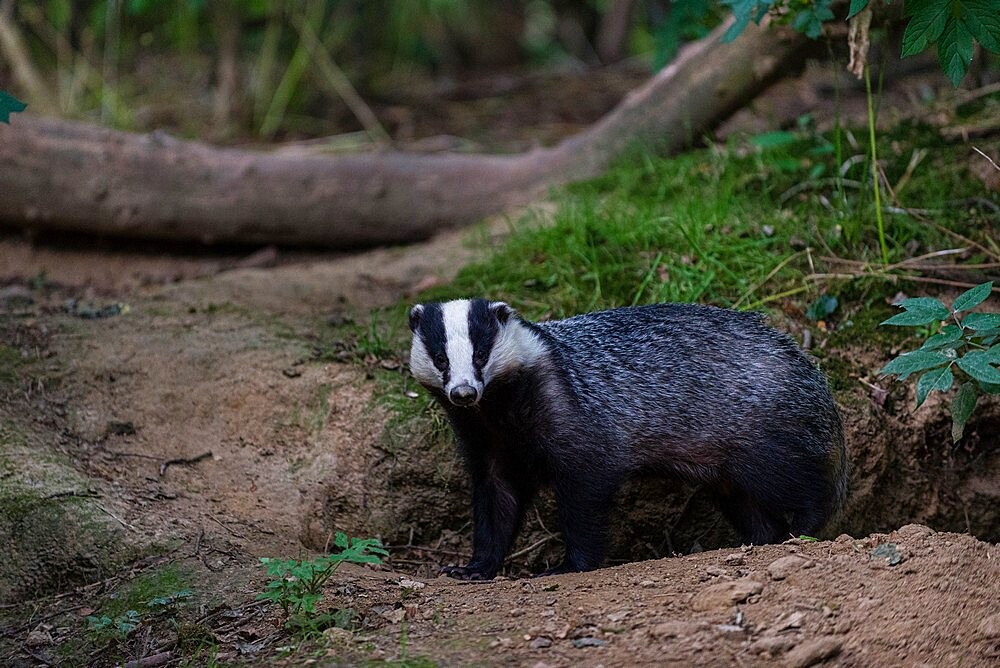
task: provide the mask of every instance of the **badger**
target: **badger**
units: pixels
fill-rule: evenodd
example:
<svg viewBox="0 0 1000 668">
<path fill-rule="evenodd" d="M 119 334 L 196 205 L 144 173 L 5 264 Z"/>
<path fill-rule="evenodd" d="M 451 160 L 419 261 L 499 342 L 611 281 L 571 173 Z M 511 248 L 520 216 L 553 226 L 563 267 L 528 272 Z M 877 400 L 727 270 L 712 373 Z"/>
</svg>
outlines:
<svg viewBox="0 0 1000 668">
<path fill-rule="evenodd" d="M 544 486 L 553 488 L 566 553 L 561 565 L 545 573 L 585 571 L 602 566 L 608 543 L 610 514 L 617 490 L 632 476 L 647 474 L 678 477 L 708 486 L 723 514 L 748 544 L 775 543 L 800 534 L 814 535 L 836 513 L 845 500 L 848 469 L 841 418 L 824 376 L 790 337 L 766 326 L 762 314 L 691 304 L 661 304 L 620 308 L 538 323 L 521 318 L 507 303 L 479 299 L 413 305 L 408 317 L 413 335 L 409 366 L 413 377 L 431 393 L 446 411 L 472 484 L 473 552 L 469 564 L 442 569 L 445 574 L 465 580 L 493 579 L 505 560 L 535 493 Z"/>
</svg>

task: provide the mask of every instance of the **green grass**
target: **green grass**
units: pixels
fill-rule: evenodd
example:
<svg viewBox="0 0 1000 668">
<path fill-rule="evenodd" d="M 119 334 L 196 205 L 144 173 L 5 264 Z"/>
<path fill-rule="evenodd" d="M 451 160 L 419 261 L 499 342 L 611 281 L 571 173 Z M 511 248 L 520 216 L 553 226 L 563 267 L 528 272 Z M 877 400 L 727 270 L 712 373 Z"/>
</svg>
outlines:
<svg viewBox="0 0 1000 668">
<path fill-rule="evenodd" d="M 818 295 L 822 286 L 804 277 L 829 268 L 817 258 L 828 255 L 877 263 L 881 261 L 870 188 L 845 189 L 842 198 L 829 176 L 837 172 L 830 136 L 785 133 L 786 143 L 767 148 L 733 144 L 666 159 L 638 155 L 621 162 L 601 178 L 571 187 L 555 197 L 558 207 L 550 225 L 528 217 L 513 224 L 507 242 L 483 260 L 463 269 L 451 285 L 435 288 L 420 297 L 428 300 L 477 295 L 506 300 L 530 317 L 558 317 L 607 307 L 663 301 L 700 302 L 735 308 L 757 308 L 790 294 L 805 302 Z M 960 166 L 965 147 L 935 146 L 911 176 L 900 199 L 905 207 L 943 209 L 933 220 L 964 235 L 982 235 L 982 217 L 944 205 L 946 201 L 981 194 L 982 188 Z M 906 257 L 915 244 L 918 251 L 961 245 L 930 225 L 907 215 L 888 214 L 886 229 L 890 263 Z M 905 171 L 912 152 L 899 146 L 917 146 L 933 137 L 922 127 L 905 127 L 883 140 L 881 149 L 889 182 L 897 183 Z M 866 179 L 861 162 L 846 175 L 849 180 Z M 798 195 L 786 195 L 791 188 L 801 189 Z"/>
</svg>

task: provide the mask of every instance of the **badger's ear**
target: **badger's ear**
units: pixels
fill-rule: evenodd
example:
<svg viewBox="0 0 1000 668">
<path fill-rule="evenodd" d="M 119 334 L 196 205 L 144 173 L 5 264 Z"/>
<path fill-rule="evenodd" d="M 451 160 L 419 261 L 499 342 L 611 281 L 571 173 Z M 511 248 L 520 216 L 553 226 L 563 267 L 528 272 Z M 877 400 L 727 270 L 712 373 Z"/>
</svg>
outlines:
<svg viewBox="0 0 1000 668">
<path fill-rule="evenodd" d="M 417 304 L 412 307 L 409 312 L 409 326 L 411 331 L 415 333 L 418 327 L 425 307 L 421 304 Z"/>
<path fill-rule="evenodd" d="M 516 315 L 514 309 L 504 302 L 491 302 L 490 307 L 491 310 L 494 314 L 500 324 L 506 324 L 512 315 Z"/>
</svg>

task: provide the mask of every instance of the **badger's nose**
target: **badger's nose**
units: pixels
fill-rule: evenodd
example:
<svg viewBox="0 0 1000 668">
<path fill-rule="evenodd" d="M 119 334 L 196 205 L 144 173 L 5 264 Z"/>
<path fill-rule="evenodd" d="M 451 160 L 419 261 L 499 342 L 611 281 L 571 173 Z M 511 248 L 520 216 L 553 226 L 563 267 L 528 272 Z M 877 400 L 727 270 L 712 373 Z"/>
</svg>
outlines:
<svg viewBox="0 0 1000 668">
<path fill-rule="evenodd" d="M 462 384 L 455 387 L 450 391 L 449 396 L 452 403 L 459 406 L 467 406 L 473 404 L 478 399 L 478 394 L 475 388 L 467 384 Z"/>
</svg>

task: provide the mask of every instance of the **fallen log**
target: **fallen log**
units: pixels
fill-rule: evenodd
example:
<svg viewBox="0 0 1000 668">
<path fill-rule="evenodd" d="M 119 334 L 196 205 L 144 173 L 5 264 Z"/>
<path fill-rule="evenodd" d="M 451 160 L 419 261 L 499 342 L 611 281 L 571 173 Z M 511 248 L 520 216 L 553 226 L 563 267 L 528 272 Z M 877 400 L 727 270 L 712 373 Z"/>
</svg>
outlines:
<svg viewBox="0 0 1000 668">
<path fill-rule="evenodd" d="M 554 146 L 514 155 L 452 154 L 421 155 L 387 151 L 338 156 L 299 156 L 211 146 L 200 142 L 178 140 L 160 132 L 136 135 L 74 122 L 17 115 L 10 126 L 0 126 L 0 222 L 33 229 L 57 229 L 128 237 L 215 242 L 266 243 L 351 248 L 424 239 L 444 227 L 466 224 L 538 197 L 554 185 L 597 175 L 633 144 L 664 152 L 691 145 L 779 77 L 797 68 L 808 40 L 788 29 L 751 27 L 734 43 L 720 43 L 728 21 L 702 40 L 686 46 L 674 62 L 627 96 L 616 108 L 589 129 Z"/>
</svg>

